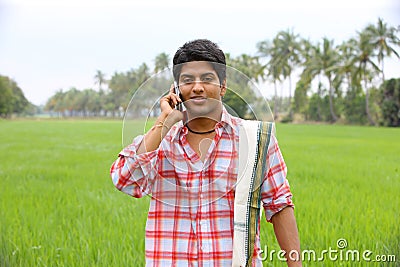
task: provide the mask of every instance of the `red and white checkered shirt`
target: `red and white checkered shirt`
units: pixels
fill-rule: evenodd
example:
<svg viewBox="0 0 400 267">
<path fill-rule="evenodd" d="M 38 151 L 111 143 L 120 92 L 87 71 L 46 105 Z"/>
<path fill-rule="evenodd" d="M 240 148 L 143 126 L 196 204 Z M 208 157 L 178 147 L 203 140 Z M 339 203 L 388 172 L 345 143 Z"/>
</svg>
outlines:
<svg viewBox="0 0 400 267">
<path fill-rule="evenodd" d="M 122 150 L 118 158 L 111 167 L 111 176 L 116 188 L 134 197 L 139 198 L 150 194 L 151 199 L 146 228 L 146 266 L 232 266 L 232 245 L 234 229 L 233 222 L 235 186 L 237 180 L 238 164 L 239 126 L 242 120 L 232 116 L 224 109 L 221 120 L 216 125 L 216 134 L 211 144 L 204 162 L 191 147 L 186 138 L 188 130 L 181 122 L 174 126 L 164 138 L 157 150 L 137 155 L 136 151 L 143 139 L 143 135 L 136 137 L 132 144 Z M 272 137 L 267 154 L 269 167 L 265 173 L 261 191 L 262 203 L 268 222 L 275 213 L 288 206 L 293 206 L 292 197 L 286 175 L 287 170 L 275 137 Z M 258 230 L 254 253 L 260 250 L 259 229 Z M 253 266 L 261 266 L 261 262 L 254 256 Z"/>
</svg>

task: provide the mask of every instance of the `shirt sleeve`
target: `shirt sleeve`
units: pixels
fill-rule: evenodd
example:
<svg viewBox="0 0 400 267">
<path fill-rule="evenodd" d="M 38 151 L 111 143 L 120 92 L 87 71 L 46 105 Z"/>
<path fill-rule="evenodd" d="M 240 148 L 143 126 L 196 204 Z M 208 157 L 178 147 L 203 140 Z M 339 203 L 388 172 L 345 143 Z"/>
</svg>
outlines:
<svg viewBox="0 0 400 267">
<path fill-rule="evenodd" d="M 139 154 L 136 153 L 142 141 L 144 136 L 140 135 L 135 138 L 132 144 L 124 148 L 120 153 L 116 161 L 112 164 L 110 172 L 113 183 L 117 189 L 131 196 L 138 198 L 151 193 L 152 186 L 157 176 L 158 149 L 153 151 Z"/>
<path fill-rule="evenodd" d="M 273 136 L 272 136 L 268 151 L 267 160 L 266 164 L 268 165 L 265 176 L 262 186 L 261 191 L 262 204 L 264 208 L 267 221 L 271 223 L 272 216 L 286 207 L 290 206 L 294 207 L 292 200 L 292 194 L 290 190 L 289 182 L 286 178 L 287 174 L 287 168 L 280 150 L 278 144 L 277 139 Z"/>
</svg>

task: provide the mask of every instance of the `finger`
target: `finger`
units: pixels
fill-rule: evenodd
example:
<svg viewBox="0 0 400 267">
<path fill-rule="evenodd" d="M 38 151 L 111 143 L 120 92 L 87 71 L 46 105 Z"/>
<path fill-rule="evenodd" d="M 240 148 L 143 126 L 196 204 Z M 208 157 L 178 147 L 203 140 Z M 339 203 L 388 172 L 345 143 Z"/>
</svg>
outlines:
<svg viewBox="0 0 400 267">
<path fill-rule="evenodd" d="M 173 95 L 175 102 L 173 103 L 177 104 L 182 103 L 182 101 L 180 97 L 178 95 L 174 94 Z"/>
<path fill-rule="evenodd" d="M 169 92 L 171 93 L 175 93 L 175 89 L 174 84 L 171 84 L 171 86 Z"/>
<path fill-rule="evenodd" d="M 165 98 L 164 96 L 160 102 L 160 106 L 162 111 L 166 111 L 170 110 L 174 108 L 172 100 L 167 96 L 165 96 Z"/>
<path fill-rule="evenodd" d="M 172 106 L 173 102 L 169 93 L 168 95 L 164 96 L 161 100 L 160 102 L 164 102 L 168 103 L 168 105 Z"/>
<path fill-rule="evenodd" d="M 182 102 L 182 100 L 179 95 L 176 95 L 177 99 L 181 104 Z"/>
<path fill-rule="evenodd" d="M 171 107 L 174 107 L 176 105 L 176 101 L 173 95 L 171 94 L 169 98 L 169 103 Z"/>
<path fill-rule="evenodd" d="M 171 93 L 169 94 L 175 105 L 179 103 L 182 103 L 182 101 L 180 97 L 178 97 L 180 96 L 174 93 Z"/>
<path fill-rule="evenodd" d="M 180 98 L 175 89 L 175 84 L 172 84 L 170 90 L 170 94 L 173 94 L 179 102 L 182 102 L 181 98 Z"/>
<path fill-rule="evenodd" d="M 175 106 L 179 104 L 181 101 L 178 95 L 174 94 L 172 94 L 171 97 Z"/>
<path fill-rule="evenodd" d="M 178 103 L 177 97 L 176 94 L 172 93 L 170 93 L 165 97 L 167 102 L 168 102 L 171 107 L 173 107 L 177 105 Z"/>
</svg>

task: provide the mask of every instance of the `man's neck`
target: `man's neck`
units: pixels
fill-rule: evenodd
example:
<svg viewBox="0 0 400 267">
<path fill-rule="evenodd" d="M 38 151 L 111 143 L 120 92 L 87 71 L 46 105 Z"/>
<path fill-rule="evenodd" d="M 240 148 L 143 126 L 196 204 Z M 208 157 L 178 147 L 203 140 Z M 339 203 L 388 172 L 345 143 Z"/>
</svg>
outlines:
<svg viewBox="0 0 400 267">
<path fill-rule="evenodd" d="M 221 121 L 222 113 L 222 108 L 216 110 L 210 114 L 207 114 L 207 116 L 203 116 L 194 118 L 191 118 L 190 113 L 188 113 L 187 123 L 191 129 L 195 131 L 202 132 L 208 131 L 214 128 L 217 122 Z"/>
</svg>

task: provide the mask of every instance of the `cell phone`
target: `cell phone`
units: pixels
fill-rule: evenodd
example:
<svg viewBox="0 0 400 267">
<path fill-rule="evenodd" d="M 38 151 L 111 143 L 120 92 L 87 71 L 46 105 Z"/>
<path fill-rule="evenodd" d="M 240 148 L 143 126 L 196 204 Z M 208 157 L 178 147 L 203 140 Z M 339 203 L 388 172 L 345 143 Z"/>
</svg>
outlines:
<svg viewBox="0 0 400 267">
<path fill-rule="evenodd" d="M 180 92 L 179 87 L 176 81 L 174 81 L 174 88 L 175 94 L 176 94 L 181 98 L 179 99 L 183 100 L 182 97 L 182 96 Z M 179 103 L 174 107 L 178 110 L 182 112 L 183 111 L 182 104 L 183 103 Z"/>
</svg>

